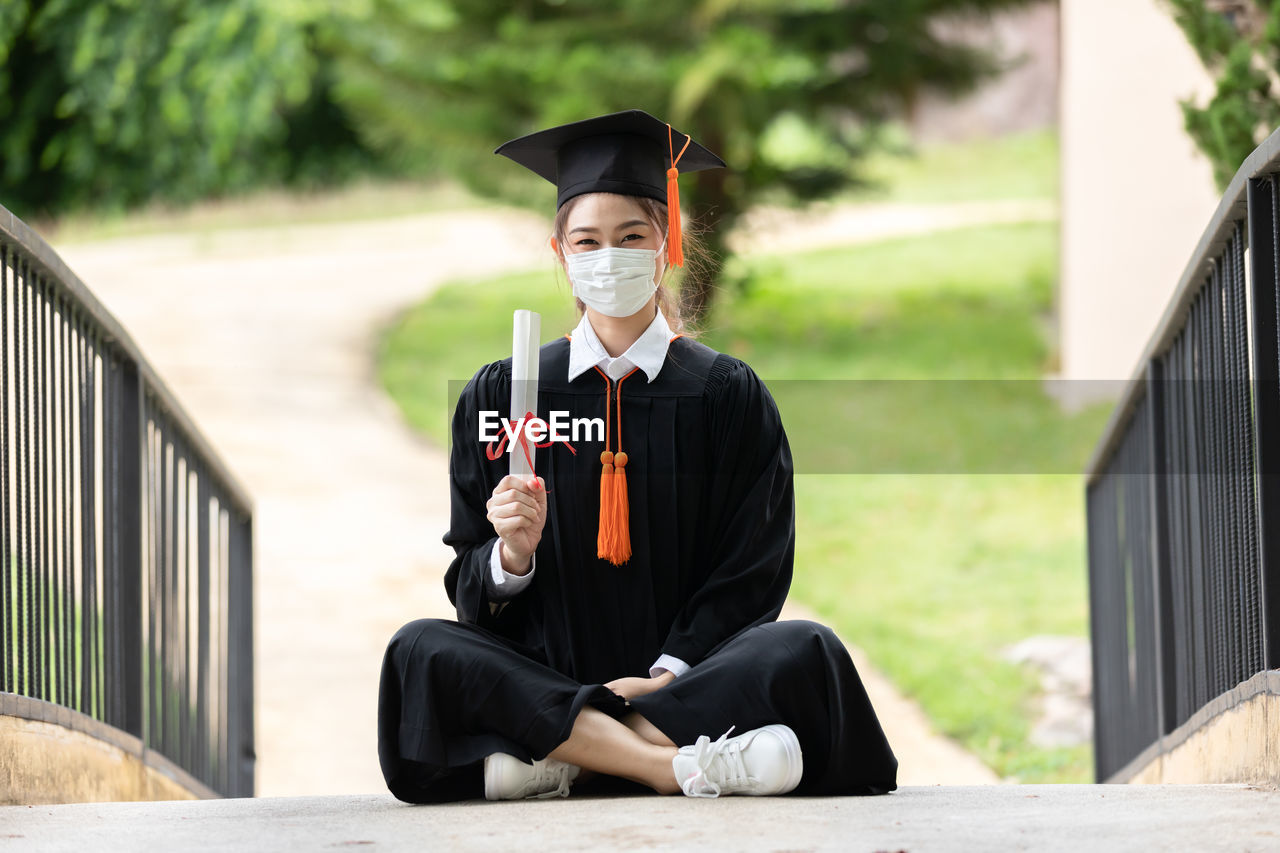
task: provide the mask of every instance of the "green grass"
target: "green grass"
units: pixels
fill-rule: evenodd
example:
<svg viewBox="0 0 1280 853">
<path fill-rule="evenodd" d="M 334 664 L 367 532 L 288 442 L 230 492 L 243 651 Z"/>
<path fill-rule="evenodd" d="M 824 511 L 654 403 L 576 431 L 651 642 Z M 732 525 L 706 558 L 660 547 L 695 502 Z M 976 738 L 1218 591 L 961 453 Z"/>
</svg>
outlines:
<svg viewBox="0 0 1280 853">
<path fill-rule="evenodd" d="M 903 153 L 884 151 L 869 156 L 864 164 L 865 176 L 877 182 L 879 186 L 851 191 L 845 200 L 862 201 L 935 202 L 1045 198 L 1057 198 L 1059 193 L 1057 128 L 1051 127 L 991 138 L 977 138 L 963 142 L 942 142 L 911 145 L 901 127 L 890 130 L 888 137 Z"/>
<path fill-rule="evenodd" d="M 708 336 L 775 378 L 984 379 L 1034 378 L 1054 366 L 1044 350 L 1042 326 L 1047 322 L 1056 262 L 1056 225 L 1037 223 L 996 227 L 975 227 L 922 238 L 895 239 L 864 246 L 734 260 L 735 267 L 745 265 L 749 299 L 726 300 L 707 324 Z"/>
<path fill-rule="evenodd" d="M 741 356 L 772 380 L 865 380 L 857 383 L 803 382 L 774 383 L 774 395 L 786 415 L 798 471 L 1056 472 L 1079 471 L 1095 436 L 1087 421 L 1062 417 L 1041 389 L 1041 375 L 1057 366 L 1045 347 L 1056 250 L 1056 226 L 1036 224 L 975 228 L 931 237 L 893 240 L 857 248 L 828 250 L 787 257 L 754 258 L 748 262 L 749 297 L 724 303 L 708 326 L 708 343 Z"/>
<path fill-rule="evenodd" d="M 955 738 L 1001 774 L 1029 782 L 1089 782 L 1093 780 L 1089 747 L 1060 750 L 1035 749 L 1027 741 L 1038 682 L 1033 672 L 1001 660 L 1002 649 L 1032 634 L 1085 635 L 1087 618 L 1083 554 L 1083 503 L 1080 478 L 1074 475 L 879 475 L 802 476 L 797 478 L 797 556 L 793 595 L 813 608 L 851 642 L 858 644 L 902 691 L 920 703 L 940 730 Z"/>
<path fill-rule="evenodd" d="M 966 453 L 960 464 L 944 456 L 878 456 L 894 473 L 802 474 L 797 477 L 797 554 L 794 594 L 868 654 L 938 725 L 1002 774 L 1030 782 L 1088 781 L 1092 773 L 1090 748 L 1040 749 L 1027 742 L 1038 681 L 1032 672 L 1001 660 L 1001 650 L 1032 633 L 1086 635 L 1083 481 L 1080 472 L 1111 407 L 1105 403 L 1068 417 L 1042 395 L 1037 378 L 1055 366 L 1046 339 L 1057 250 L 1055 223 L 982 227 L 857 247 L 741 261 L 751 284 L 745 296 L 725 294 L 702 336 L 710 346 L 743 357 L 776 391 L 800 471 L 821 470 L 821 443 L 806 432 L 818 421 L 899 452 L 926 441 L 939 419 L 929 409 L 911 409 L 910 382 L 828 384 L 861 403 L 878 387 L 890 390 L 886 411 L 865 405 L 837 406 L 784 380 L 1004 379 L 1011 390 L 1009 404 L 971 406 L 947 423 L 949 440 Z M 542 312 L 544 342 L 570 329 L 575 321 L 566 288 L 549 271 L 447 286 L 402 315 L 381 339 L 379 376 L 414 426 L 443 444 L 447 434 L 446 380 L 467 380 L 478 366 L 510 351 L 510 311 L 519 305 Z M 1002 474 L 956 472 L 994 470 L 1006 459 L 1030 460 L 1051 473 Z M 831 470 L 863 471 L 850 458 L 836 457 Z M 991 445 L 1006 456 L 984 454 Z"/>
</svg>

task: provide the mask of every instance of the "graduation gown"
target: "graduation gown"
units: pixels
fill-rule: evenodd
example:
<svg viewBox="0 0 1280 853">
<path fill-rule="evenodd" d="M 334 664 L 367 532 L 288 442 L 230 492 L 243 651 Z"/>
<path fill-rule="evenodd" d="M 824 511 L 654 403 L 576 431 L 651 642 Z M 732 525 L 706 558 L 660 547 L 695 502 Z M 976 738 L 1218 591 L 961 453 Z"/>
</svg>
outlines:
<svg viewBox="0 0 1280 853">
<path fill-rule="evenodd" d="M 618 410 L 626 464 L 631 558 L 618 566 L 596 556 L 603 438 L 597 433 L 538 449 L 534 466 L 547 485 L 547 514 L 532 584 L 499 607 L 486 580 L 497 536 L 486 516 L 486 502 L 509 467 L 506 453 L 490 460 L 480 436 L 480 411 L 509 415 L 511 358 L 484 365 L 462 391 L 453 420 L 450 460 L 451 524 L 443 540 L 457 552 L 444 580 L 458 620 L 415 620 L 394 636 L 384 661 L 379 701 L 379 753 L 387 784 L 400 799 L 418 802 L 478 795 L 478 761 L 498 750 L 528 760 L 542 758 L 568 737 L 575 717 L 587 703 L 617 717 L 638 710 L 677 744 L 783 721 L 796 730 L 805 757 L 800 793 L 881 793 L 896 788 L 895 760 L 846 651 L 829 628 L 807 621 L 776 622 L 790 585 L 795 543 L 793 475 L 790 451 L 776 406 L 762 380 L 743 362 L 683 336 L 671 341 L 663 367 L 651 383 L 641 370 L 615 383 L 595 369 L 567 379 L 570 341 L 563 337 L 540 347 L 538 415 L 605 419 L 609 402 L 610 449 L 618 451 Z M 646 676 L 660 653 L 677 657 L 692 667 L 667 687 L 627 702 L 601 685 L 622 676 Z"/>
</svg>

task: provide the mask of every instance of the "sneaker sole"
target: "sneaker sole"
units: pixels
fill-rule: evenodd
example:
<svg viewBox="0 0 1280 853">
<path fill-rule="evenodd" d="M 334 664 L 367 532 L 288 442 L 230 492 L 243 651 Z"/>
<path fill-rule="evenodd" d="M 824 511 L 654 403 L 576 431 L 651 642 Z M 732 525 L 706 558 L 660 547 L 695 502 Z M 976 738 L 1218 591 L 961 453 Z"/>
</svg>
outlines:
<svg viewBox="0 0 1280 853">
<path fill-rule="evenodd" d="M 495 755 L 491 754 L 484 759 L 484 792 L 486 800 L 491 801 L 498 801 L 502 799 L 497 790 L 496 779 L 496 773 L 490 773 L 490 764 Z"/>
<path fill-rule="evenodd" d="M 771 793 L 771 795 L 784 794 L 794 790 L 802 779 L 803 767 L 802 753 L 798 739 L 794 732 L 790 727 L 780 724 L 771 724 L 762 727 L 763 730 L 773 732 L 780 740 L 784 746 L 792 773 L 785 781 L 780 789 Z"/>
</svg>

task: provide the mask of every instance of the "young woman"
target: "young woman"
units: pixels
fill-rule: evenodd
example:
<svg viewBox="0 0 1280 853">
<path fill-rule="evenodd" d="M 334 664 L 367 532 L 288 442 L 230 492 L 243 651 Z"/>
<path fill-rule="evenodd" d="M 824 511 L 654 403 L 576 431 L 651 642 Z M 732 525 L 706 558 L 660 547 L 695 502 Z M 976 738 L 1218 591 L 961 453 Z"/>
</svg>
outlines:
<svg viewBox="0 0 1280 853">
<path fill-rule="evenodd" d="M 676 171 L 723 167 L 718 157 L 646 113 L 632 109 L 514 139 L 497 150 L 558 185 L 553 247 L 584 313 L 574 331 L 540 348 L 538 417 L 600 420 L 605 433 L 538 443 L 536 477 L 506 475 L 508 458 L 480 440 L 482 418 L 506 417 L 511 395 L 511 358 L 482 366 L 461 394 L 452 424 L 450 528 L 444 539 L 458 554 L 444 578 L 458 621 L 426 619 L 409 623 L 393 637 L 384 659 L 379 700 L 379 754 L 392 794 L 407 801 L 568 795 L 571 784 L 622 779 L 660 792 L 712 797 L 727 794 L 870 794 L 894 790 L 897 764 L 846 650 L 830 629 L 810 621 L 776 621 L 790 585 L 795 539 L 792 459 L 778 412 L 764 384 L 745 363 L 684 336 L 678 308 L 661 282 L 683 260 Z"/>
</svg>

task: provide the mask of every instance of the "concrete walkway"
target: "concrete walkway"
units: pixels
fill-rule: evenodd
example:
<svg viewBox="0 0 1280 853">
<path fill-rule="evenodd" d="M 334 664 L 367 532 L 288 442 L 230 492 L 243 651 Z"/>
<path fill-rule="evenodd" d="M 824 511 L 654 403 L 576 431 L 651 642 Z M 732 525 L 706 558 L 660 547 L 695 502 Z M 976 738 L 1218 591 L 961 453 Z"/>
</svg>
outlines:
<svg viewBox="0 0 1280 853">
<path fill-rule="evenodd" d="M 685 850 L 722 851 L 1004 851 L 1242 851 L 1275 849 L 1280 839 L 1280 793 L 1241 786 L 984 786 L 904 788 L 888 796 L 863 798 L 725 798 L 716 800 L 646 796 L 410 806 L 385 795 L 372 796 L 18 807 L 0 807 L 0 852 L 33 850 L 108 853 L 144 850 L 221 851 L 406 850 L 514 851 Z"/>
<path fill-rule="evenodd" d="M 55 248 L 125 326 L 256 500 L 256 587 L 258 790 L 261 795 L 354 794 L 385 791 L 376 761 L 375 713 L 379 664 L 386 642 L 401 624 L 421 616 L 453 616 L 440 580 L 453 554 L 439 541 L 448 524 L 447 469 L 444 454 L 409 430 L 374 379 L 374 353 L 378 330 L 397 312 L 449 279 L 546 266 L 552 282 L 547 221 L 515 212 L 487 210 L 401 218 L 394 220 L 133 238 Z M 766 210 L 743 233 L 770 223 L 770 236 L 747 240 L 759 251 L 826 240 L 839 244 L 968 223 L 1052 216 L 1051 204 L 964 206 L 838 209 L 823 220 L 786 221 Z M 881 715 L 898 728 L 889 737 L 902 759 L 902 784 L 991 782 L 990 771 L 929 731 L 923 716 L 860 659 Z"/>
</svg>

